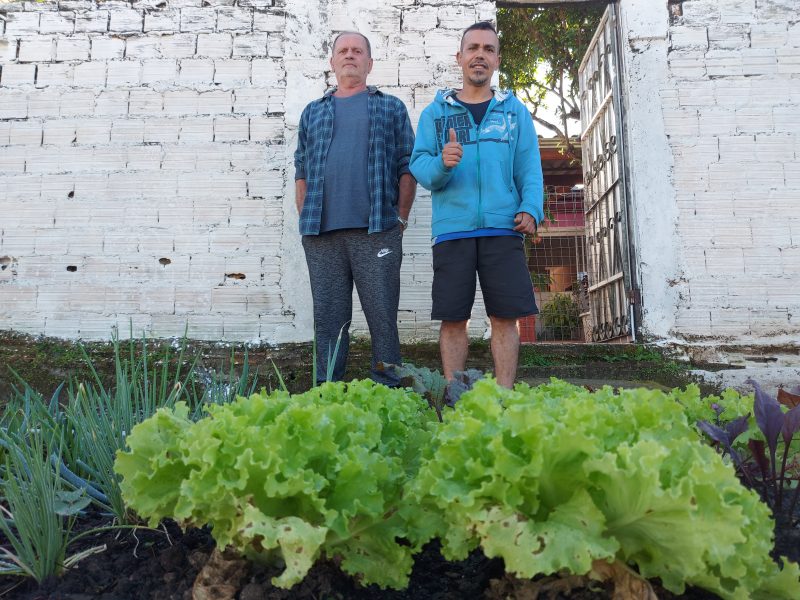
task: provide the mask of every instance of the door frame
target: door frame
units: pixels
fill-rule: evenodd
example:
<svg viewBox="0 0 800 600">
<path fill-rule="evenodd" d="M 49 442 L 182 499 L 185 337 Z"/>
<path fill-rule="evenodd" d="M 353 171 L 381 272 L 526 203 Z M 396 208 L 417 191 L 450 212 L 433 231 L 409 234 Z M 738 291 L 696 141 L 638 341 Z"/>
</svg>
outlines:
<svg viewBox="0 0 800 600">
<path fill-rule="evenodd" d="M 628 124 L 626 116 L 628 98 L 623 92 L 626 87 L 626 74 L 624 48 L 622 41 L 624 37 L 619 16 L 618 0 L 495 0 L 496 7 L 505 8 L 551 8 L 561 6 L 607 6 L 613 13 L 613 34 L 617 64 L 617 71 L 614 78 L 614 97 L 618 136 L 622 137 L 619 152 L 619 166 L 625 214 L 624 223 L 626 240 L 625 247 L 621 249 L 625 254 L 626 272 L 624 273 L 630 324 L 630 341 L 634 342 L 638 339 L 642 321 L 642 308 L 638 274 L 635 259 L 636 254 L 634 242 L 634 204 L 631 187 L 631 173 L 627 150 L 629 146 Z"/>
</svg>

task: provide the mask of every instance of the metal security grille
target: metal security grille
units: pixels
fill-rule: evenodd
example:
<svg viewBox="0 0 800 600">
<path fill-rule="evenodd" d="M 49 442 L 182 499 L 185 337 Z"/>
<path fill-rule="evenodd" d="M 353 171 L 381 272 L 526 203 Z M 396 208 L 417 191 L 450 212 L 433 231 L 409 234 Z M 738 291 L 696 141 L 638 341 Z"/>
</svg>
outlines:
<svg viewBox="0 0 800 600">
<path fill-rule="evenodd" d="M 582 160 L 584 175 L 584 207 L 585 215 L 589 305 L 591 316 L 590 333 L 591 341 L 608 341 L 626 337 L 632 334 L 632 319 L 627 290 L 630 270 L 628 248 L 620 109 L 620 86 L 617 78 L 618 62 L 614 5 L 609 5 L 579 69 L 579 80 L 581 97 L 582 143 Z"/>
</svg>

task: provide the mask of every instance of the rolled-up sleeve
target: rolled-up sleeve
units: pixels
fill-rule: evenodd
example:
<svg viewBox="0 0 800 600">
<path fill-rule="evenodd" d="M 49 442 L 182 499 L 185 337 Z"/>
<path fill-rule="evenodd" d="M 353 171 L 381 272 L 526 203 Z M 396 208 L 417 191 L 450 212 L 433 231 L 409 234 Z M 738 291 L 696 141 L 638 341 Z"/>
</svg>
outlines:
<svg viewBox="0 0 800 600">
<path fill-rule="evenodd" d="M 308 114 L 308 107 L 302 112 L 298 133 L 298 142 L 296 150 L 294 154 L 295 180 L 306 179 L 306 142 Z"/>
<path fill-rule="evenodd" d="M 411 174 L 410 167 L 410 158 L 413 150 L 415 139 L 414 133 L 406 107 L 401 101 L 398 101 L 398 110 L 395 111 L 395 138 L 396 142 L 395 157 L 398 178 L 405 174 Z"/>
</svg>

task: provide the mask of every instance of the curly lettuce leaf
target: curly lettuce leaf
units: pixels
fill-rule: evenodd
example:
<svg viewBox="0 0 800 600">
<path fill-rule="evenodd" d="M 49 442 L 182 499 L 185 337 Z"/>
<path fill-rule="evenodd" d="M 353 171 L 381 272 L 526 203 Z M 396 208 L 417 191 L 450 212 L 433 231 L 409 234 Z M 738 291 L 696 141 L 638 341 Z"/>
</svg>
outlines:
<svg viewBox="0 0 800 600">
<path fill-rule="evenodd" d="M 189 476 L 189 467 L 185 464 L 181 446 L 182 437 L 192 425 L 187 404 L 179 401 L 173 409 L 161 408 L 151 417 L 136 426 L 127 438 L 129 452 L 118 451 L 115 460 L 115 472 L 122 477 L 120 485 L 123 497 L 129 506 L 147 519 L 152 528 L 162 519 L 173 515 L 180 498 L 178 483 Z"/>
<path fill-rule="evenodd" d="M 286 565 L 284 572 L 273 580 L 274 584 L 280 587 L 290 587 L 301 580 L 313 565 L 326 538 L 327 532 L 326 527 L 316 527 L 297 517 L 288 517 L 277 519 L 269 517 L 253 506 L 245 506 L 244 511 L 244 525 L 241 531 L 241 540 L 249 540 L 250 544 L 258 543 L 258 551 L 252 550 L 253 546 L 249 545 L 246 549 L 252 554 L 259 554 L 271 549 L 279 549 Z"/>
<path fill-rule="evenodd" d="M 524 577 L 566 569 L 578 575 L 588 573 L 596 559 L 634 563 L 645 577 L 661 577 L 666 588 L 680 593 L 687 582 L 713 591 L 725 598 L 755 598 L 765 590 L 783 589 L 775 598 L 800 598 L 796 564 L 780 571 L 767 554 L 772 546 L 772 526 L 767 509 L 755 493 L 744 488 L 715 451 L 703 443 L 684 406 L 671 394 L 645 389 L 615 391 L 608 387 L 592 392 L 556 380 L 534 389 L 522 384 L 508 391 L 489 381 L 480 382 L 462 398 L 439 430 L 409 493 L 427 512 L 413 535 L 441 537 L 447 558 L 460 558 L 479 544 L 487 554 L 503 557 L 508 570 Z M 796 585 L 780 587 L 777 581 Z"/>
<path fill-rule="evenodd" d="M 349 383 L 328 383 L 293 397 L 284 392 L 255 394 L 228 404 L 209 407 L 209 416 L 183 428 L 180 435 L 168 439 L 149 433 L 155 425 L 147 421 L 131 433 L 131 453 L 120 455 L 120 472 L 126 481 L 126 499 L 135 510 L 152 521 L 168 515 L 185 524 L 209 524 L 219 546 L 231 545 L 254 559 L 281 556 L 287 568 L 273 583 L 286 588 L 299 582 L 317 559 L 324 555 L 341 558 L 342 568 L 369 583 L 400 588 L 406 585 L 417 547 L 397 541 L 408 528 L 405 515 L 413 515 L 416 510 L 400 511 L 405 483 L 417 472 L 422 447 L 429 443 L 434 416 L 420 396 L 365 381 Z M 151 479 L 162 478 L 161 465 L 171 466 L 169 490 L 150 488 L 137 470 L 148 467 Z M 171 501 L 163 503 L 149 496 L 167 493 Z M 163 421 L 178 417 L 166 411 L 157 416 Z"/>
<path fill-rule="evenodd" d="M 481 538 L 481 546 L 488 557 L 500 556 L 504 558 L 508 570 L 530 578 L 541 573 L 553 573 L 565 569 L 573 573 L 586 573 L 591 570 L 593 562 L 599 559 L 613 559 L 620 546 L 615 539 L 604 536 L 605 519 L 585 490 L 578 490 L 569 501 L 556 507 L 544 520 L 523 519 L 519 514 L 505 514 L 501 508 L 496 506 L 482 514 L 476 524 L 476 532 Z"/>
</svg>

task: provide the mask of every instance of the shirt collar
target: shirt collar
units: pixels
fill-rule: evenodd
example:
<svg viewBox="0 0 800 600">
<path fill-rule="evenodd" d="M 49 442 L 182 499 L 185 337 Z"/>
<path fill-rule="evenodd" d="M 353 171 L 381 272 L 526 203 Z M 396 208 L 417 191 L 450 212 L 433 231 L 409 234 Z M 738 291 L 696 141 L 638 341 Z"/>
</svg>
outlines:
<svg viewBox="0 0 800 600">
<path fill-rule="evenodd" d="M 375 86 L 370 85 L 366 87 L 369 95 L 382 94 L 379 89 Z M 337 90 L 339 86 L 334 86 L 334 87 L 326 91 L 322 99 L 326 99 L 333 96 L 333 95 Z"/>
</svg>

